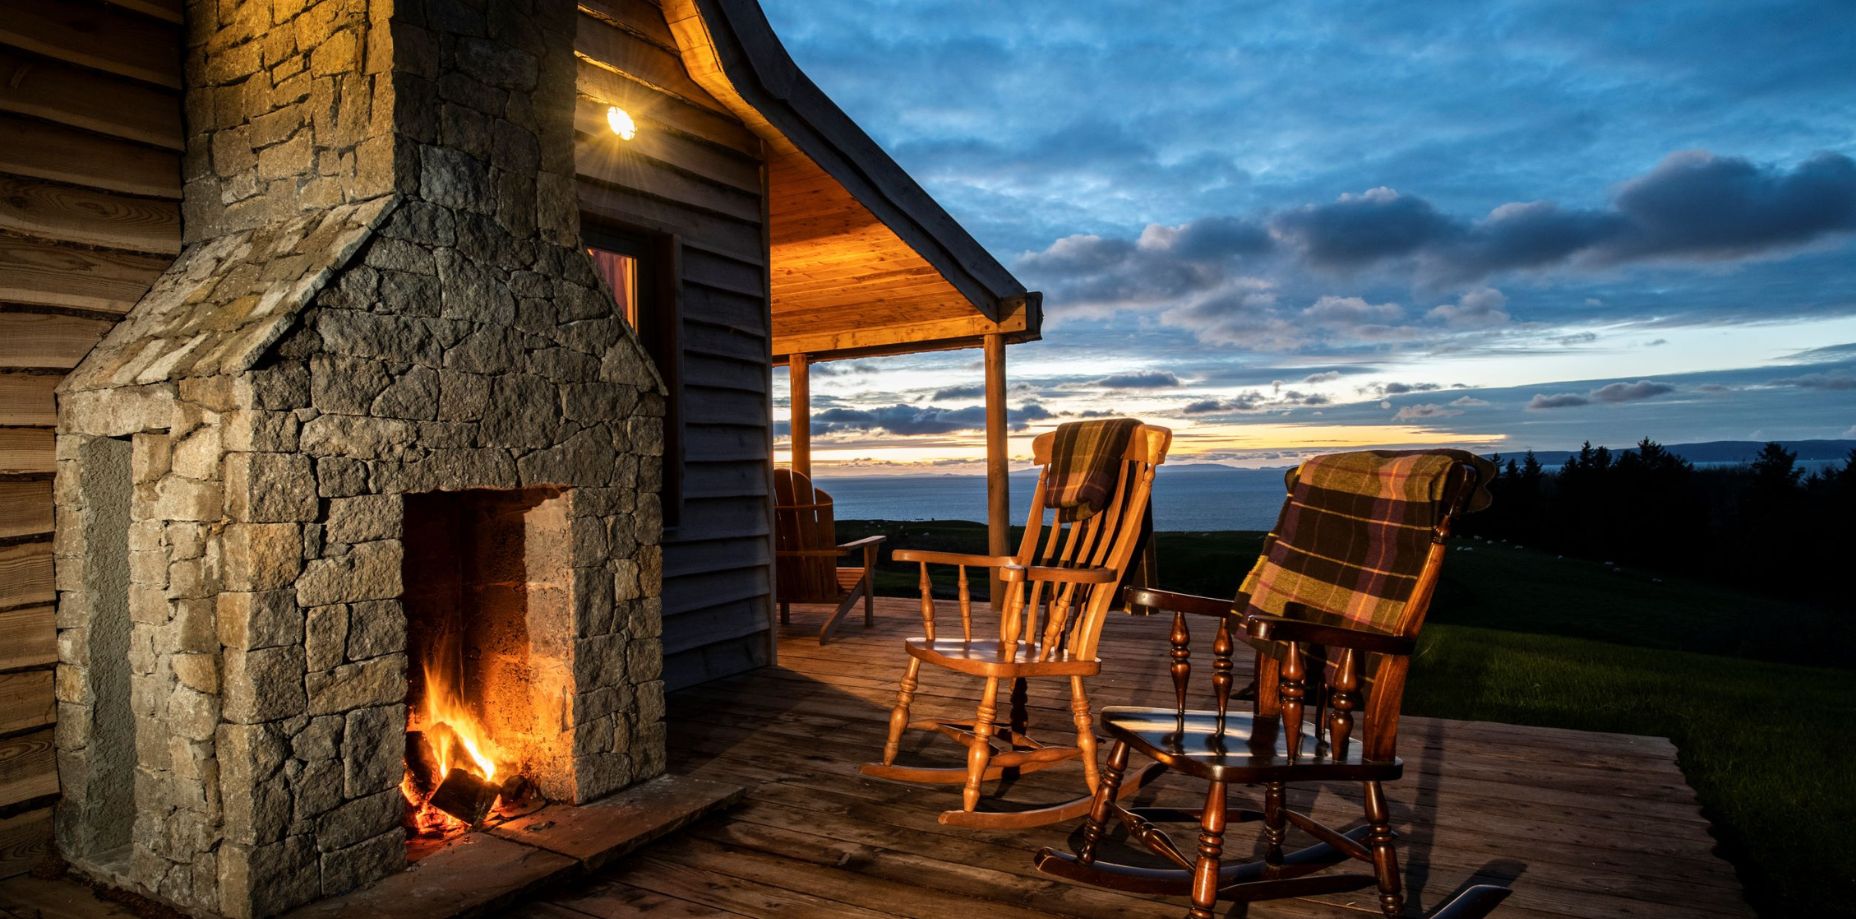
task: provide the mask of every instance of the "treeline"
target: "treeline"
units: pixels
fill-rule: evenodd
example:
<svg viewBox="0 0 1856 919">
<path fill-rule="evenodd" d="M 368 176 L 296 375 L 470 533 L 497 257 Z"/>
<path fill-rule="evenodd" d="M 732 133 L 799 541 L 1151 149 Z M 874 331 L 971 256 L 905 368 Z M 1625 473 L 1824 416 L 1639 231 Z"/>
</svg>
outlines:
<svg viewBox="0 0 1856 919">
<path fill-rule="evenodd" d="M 1495 502 L 1486 512 L 1464 517 L 1460 531 L 1562 554 L 1678 573 L 1775 595 L 1850 608 L 1856 557 L 1856 450 L 1840 465 L 1806 474 L 1792 451 L 1768 442 L 1751 464 L 1699 469 L 1647 437 L 1634 448 L 1616 452 L 1587 443 L 1556 470 L 1545 469 L 1530 451 L 1520 458 L 1496 456 L 1500 473 L 1492 485 Z"/>
</svg>

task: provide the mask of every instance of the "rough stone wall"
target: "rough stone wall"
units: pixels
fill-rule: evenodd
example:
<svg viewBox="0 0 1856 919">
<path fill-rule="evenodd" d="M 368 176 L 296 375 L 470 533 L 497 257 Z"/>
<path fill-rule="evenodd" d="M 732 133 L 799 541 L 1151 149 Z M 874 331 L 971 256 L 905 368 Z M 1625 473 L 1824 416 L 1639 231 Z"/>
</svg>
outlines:
<svg viewBox="0 0 1856 919">
<path fill-rule="evenodd" d="M 157 284 L 181 303 L 143 302 L 128 320 L 187 333 L 146 340 L 135 359 L 76 371 L 60 403 L 58 534 L 61 846 L 82 867 L 191 910 L 260 917 L 367 883 L 403 864 L 400 792 L 408 660 L 402 593 L 402 495 L 440 490 L 558 486 L 568 498 L 573 634 L 538 637 L 572 671 L 573 691 L 559 722 L 572 734 L 572 770 L 544 790 L 577 803 L 660 773 L 664 765 L 658 481 L 662 443 L 660 383 L 580 250 L 571 158 L 573 4 L 562 0 L 196 3 L 189 5 L 196 52 L 188 113 L 204 130 L 188 157 L 189 238 L 256 232 L 342 201 L 391 194 L 385 217 L 332 273 L 240 243 L 217 285 Z M 97 440 L 132 438 L 126 601 L 135 816 L 128 853 L 104 852 L 95 817 L 123 803 L 89 777 L 120 762 L 97 748 L 98 688 L 121 676 L 92 652 L 121 635 L 97 629 L 99 571 L 84 536 L 101 509 Z M 284 333 L 253 362 L 190 363 L 182 358 L 219 328 L 239 328 L 254 309 L 273 310 Z M 298 304 L 242 293 L 274 273 L 280 289 L 315 291 Z"/>
<path fill-rule="evenodd" d="M 185 109 L 190 139 L 184 160 L 183 232 L 189 243 L 347 201 L 365 200 L 393 191 L 402 177 L 395 165 L 393 50 L 387 18 L 395 14 L 396 0 L 188 0 Z M 400 1 L 397 6 L 415 9 L 421 4 Z"/>
</svg>

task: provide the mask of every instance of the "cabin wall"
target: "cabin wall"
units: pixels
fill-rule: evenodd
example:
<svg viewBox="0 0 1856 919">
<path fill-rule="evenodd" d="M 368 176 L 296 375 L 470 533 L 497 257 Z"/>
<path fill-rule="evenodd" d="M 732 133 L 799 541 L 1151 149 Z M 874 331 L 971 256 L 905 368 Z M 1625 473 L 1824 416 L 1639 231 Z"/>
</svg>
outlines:
<svg viewBox="0 0 1856 919">
<path fill-rule="evenodd" d="M 0 168 L 0 878 L 23 872 L 45 852 L 58 785 L 54 757 L 52 522 L 54 386 L 143 294 L 179 251 L 183 136 L 181 0 L 134 0 L 82 3 L 0 0 Z"/>
<path fill-rule="evenodd" d="M 770 311 L 764 156 L 761 141 L 687 75 L 661 10 L 644 0 L 583 0 L 576 49 L 580 57 L 576 152 L 580 204 L 589 228 L 601 222 L 677 236 L 679 243 L 682 374 L 683 507 L 678 527 L 665 531 L 663 592 L 665 677 L 669 689 L 702 682 L 767 664 L 770 652 L 771 566 Z M 606 106 L 623 106 L 639 124 L 636 139 L 622 142 L 606 128 Z"/>
</svg>

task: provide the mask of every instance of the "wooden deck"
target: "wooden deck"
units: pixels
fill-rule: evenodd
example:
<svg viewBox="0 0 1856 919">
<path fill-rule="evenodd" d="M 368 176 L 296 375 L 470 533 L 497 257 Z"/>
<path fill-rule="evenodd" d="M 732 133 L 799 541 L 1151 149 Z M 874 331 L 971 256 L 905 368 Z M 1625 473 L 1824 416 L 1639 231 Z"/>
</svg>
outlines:
<svg viewBox="0 0 1856 919">
<path fill-rule="evenodd" d="M 1185 905 L 1065 885 L 1032 872 L 1031 855 L 1040 845 L 1066 846 L 1072 826 L 1003 834 L 942 827 L 935 814 L 958 803 L 958 788 L 919 788 L 861 778 L 855 766 L 878 755 L 903 662 L 899 641 L 921 625 L 914 600 L 883 599 L 875 628 L 866 631 L 853 612 L 828 648 L 815 644 L 821 611 L 796 609 L 779 647 L 779 666 L 677 693 L 671 698 L 671 770 L 746 785 L 746 803 L 518 913 L 527 919 L 648 916 L 855 917 L 909 916 L 924 919 L 1180 916 Z M 1407 778 L 1389 787 L 1414 916 L 1472 880 L 1510 885 L 1515 892 L 1496 917 L 1560 917 L 1750 916 L 1731 866 L 1713 854 L 1713 839 L 1666 739 L 1414 718 L 1402 730 Z M 1168 704 L 1172 690 L 1163 665 L 1167 620 L 1116 617 L 1107 627 L 1103 644 L 1107 671 L 1091 683 L 1093 704 Z M 913 717 L 971 718 L 977 684 L 950 674 L 924 672 Z M 1355 917 L 1377 911 L 1370 897 L 1354 894 L 1253 905 L 1250 917 Z M 1080 770 L 1066 765 L 1025 779 L 1011 796 L 1030 801 L 1066 798 L 1081 786 Z M 1060 680 L 1032 688 L 1032 723 L 1058 735 L 1071 730 L 1067 708 L 1054 693 Z M 1357 788 L 1321 789 L 1314 811 L 1345 826 L 1358 820 Z M 946 741 L 915 733 L 903 756 L 958 763 L 961 753 Z M 1158 785 L 1160 800 L 1186 802 L 1191 785 L 1172 775 Z M 1226 852 L 1244 855 L 1249 837 L 1234 827 Z"/>
<path fill-rule="evenodd" d="M 900 640 L 920 628 L 915 601 L 880 599 L 876 628 L 865 630 L 855 612 L 828 648 L 815 644 L 822 610 L 797 608 L 781 639 L 780 666 L 679 692 L 671 698 L 671 771 L 745 785 L 746 803 L 516 909 L 522 919 L 719 916 L 782 919 L 912 917 L 927 919 L 1177 917 L 1185 905 L 1066 885 L 1032 872 L 1031 855 L 1040 845 L 1066 846 L 1073 826 L 1007 833 L 941 827 L 935 815 L 958 802 L 958 788 L 920 788 L 861 778 L 855 767 L 879 752 L 902 663 Z M 1407 778 L 1388 787 L 1414 917 L 1474 880 L 1513 888 L 1496 917 L 1750 917 L 1731 867 L 1712 853 L 1713 841 L 1666 739 L 1409 717 L 1402 733 Z M 1115 617 L 1104 632 L 1105 674 L 1091 683 L 1094 704 L 1167 704 L 1172 694 L 1163 658 L 1168 620 Z M 0 916 L 42 919 L 130 915 L 73 883 L 20 877 L 0 885 Z M 1251 918 L 1377 916 L 1370 897 L 1355 894 L 1255 904 Z M 975 687 L 947 673 L 924 673 L 914 717 L 970 717 Z M 1067 765 L 1025 779 L 1011 796 L 1029 802 L 1076 794 L 1081 770 Z M 1068 712 L 1053 684 L 1032 689 L 1032 728 L 1070 731 Z M 1358 819 L 1357 789 L 1333 786 L 1316 795 L 1315 814 L 1345 827 Z M 960 762 L 953 745 L 918 734 L 904 756 Z M 1188 803 L 1191 785 L 1171 775 L 1155 786 L 1161 803 Z M 1226 853 L 1246 857 L 1251 837 L 1234 827 Z"/>
</svg>

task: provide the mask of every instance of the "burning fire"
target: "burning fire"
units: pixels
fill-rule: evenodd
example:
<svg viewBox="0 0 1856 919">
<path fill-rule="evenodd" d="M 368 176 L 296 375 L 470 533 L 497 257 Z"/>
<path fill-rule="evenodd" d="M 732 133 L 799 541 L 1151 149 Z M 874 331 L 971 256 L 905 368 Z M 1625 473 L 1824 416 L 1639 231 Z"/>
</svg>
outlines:
<svg viewBox="0 0 1856 919">
<path fill-rule="evenodd" d="M 421 706 L 409 712 L 407 765 L 400 789 L 410 806 L 409 828 L 418 836 L 447 836 L 468 829 L 471 824 L 432 803 L 454 769 L 461 769 L 492 789 L 496 787 L 497 764 L 488 752 L 492 742 L 461 695 L 458 675 L 428 659 L 424 664 L 423 700 Z"/>
</svg>

